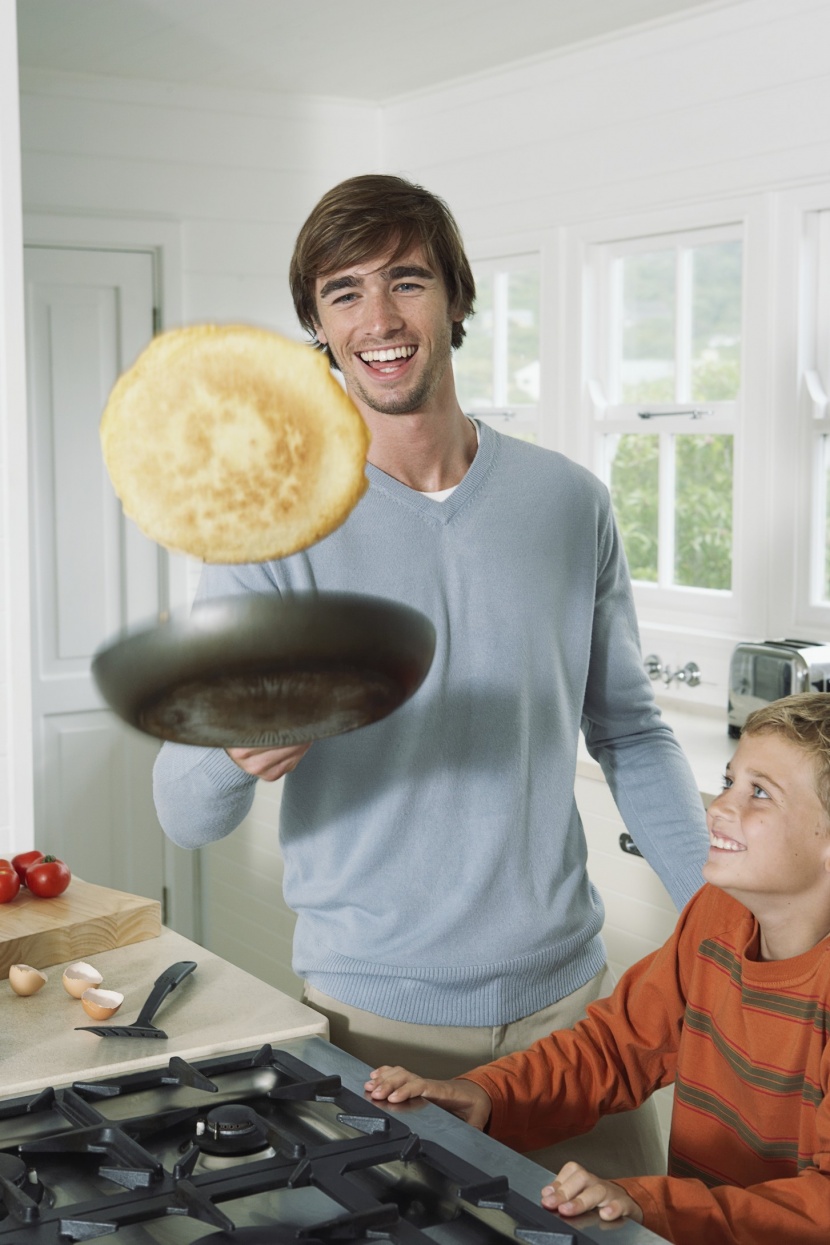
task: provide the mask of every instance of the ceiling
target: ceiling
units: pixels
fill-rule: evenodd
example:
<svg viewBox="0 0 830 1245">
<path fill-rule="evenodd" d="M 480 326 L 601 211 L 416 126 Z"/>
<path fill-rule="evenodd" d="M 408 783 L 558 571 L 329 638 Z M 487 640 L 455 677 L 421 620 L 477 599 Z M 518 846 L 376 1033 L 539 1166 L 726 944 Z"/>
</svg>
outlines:
<svg viewBox="0 0 830 1245">
<path fill-rule="evenodd" d="M 694 10 L 723 6 L 736 0 L 417 0 L 411 5 L 393 6 L 384 0 L 138 0 L 17 0 L 19 59 L 22 67 L 256 91 L 302 93 L 380 102 L 579 43 L 603 38 L 632 26 L 671 19 Z"/>
</svg>

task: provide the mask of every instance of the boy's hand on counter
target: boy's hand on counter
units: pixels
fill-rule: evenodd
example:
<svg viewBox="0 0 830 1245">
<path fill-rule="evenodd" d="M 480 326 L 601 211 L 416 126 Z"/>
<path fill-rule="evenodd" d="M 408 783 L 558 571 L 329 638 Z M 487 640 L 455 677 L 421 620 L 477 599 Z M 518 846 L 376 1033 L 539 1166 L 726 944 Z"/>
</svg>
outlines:
<svg viewBox="0 0 830 1245">
<path fill-rule="evenodd" d="M 371 1098 L 380 1101 L 386 1100 L 391 1104 L 398 1104 L 414 1098 L 421 1097 L 451 1112 L 467 1123 L 480 1130 L 484 1129 L 490 1117 L 492 1104 L 486 1092 L 475 1083 L 463 1079 L 441 1080 L 425 1079 L 401 1067 L 384 1065 L 372 1071 L 364 1087 Z"/>
<path fill-rule="evenodd" d="M 542 1206 L 563 1216 L 577 1215 L 596 1208 L 601 1218 L 608 1221 L 626 1216 L 639 1223 L 644 1222 L 640 1207 L 621 1186 L 594 1175 L 576 1162 L 567 1162 L 560 1170 L 556 1179 L 541 1190 L 541 1202 Z"/>
</svg>

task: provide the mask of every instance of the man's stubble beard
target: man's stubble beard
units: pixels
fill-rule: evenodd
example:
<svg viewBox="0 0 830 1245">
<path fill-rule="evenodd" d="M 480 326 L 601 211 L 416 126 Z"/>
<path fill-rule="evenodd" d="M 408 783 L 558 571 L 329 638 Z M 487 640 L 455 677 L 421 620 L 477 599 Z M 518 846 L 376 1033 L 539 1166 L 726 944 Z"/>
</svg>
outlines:
<svg viewBox="0 0 830 1245">
<path fill-rule="evenodd" d="M 391 394 L 386 399 L 381 395 L 372 394 L 363 389 L 362 385 L 355 379 L 353 383 L 356 395 L 372 410 L 389 416 L 407 415 L 417 411 L 430 399 L 438 387 L 445 373 L 445 369 L 437 379 L 426 376 L 422 378 L 415 388 L 407 393 L 395 395 Z"/>
<path fill-rule="evenodd" d="M 432 355 L 432 365 L 415 384 L 414 388 L 405 393 L 391 394 L 387 397 L 382 394 L 368 392 L 354 372 L 349 376 L 338 359 L 337 362 L 348 388 L 350 381 L 354 390 L 354 394 L 371 409 L 379 413 L 394 416 L 415 413 L 429 401 L 441 385 L 448 368 L 452 368 L 451 323 L 440 353 Z"/>
</svg>

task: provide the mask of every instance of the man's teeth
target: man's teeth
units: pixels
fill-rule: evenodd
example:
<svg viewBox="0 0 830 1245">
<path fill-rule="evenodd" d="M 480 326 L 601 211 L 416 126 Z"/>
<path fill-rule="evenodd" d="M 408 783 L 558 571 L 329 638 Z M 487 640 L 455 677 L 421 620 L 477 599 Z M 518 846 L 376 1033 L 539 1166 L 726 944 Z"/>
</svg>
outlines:
<svg viewBox="0 0 830 1245">
<path fill-rule="evenodd" d="M 710 832 L 710 846 L 729 851 L 741 851 L 746 850 L 745 846 L 733 840 L 725 838 Z"/>
<path fill-rule="evenodd" d="M 414 346 L 399 346 L 399 347 L 361 352 L 359 352 L 359 357 L 365 362 L 385 362 L 397 359 L 408 358 L 414 354 L 416 349 Z"/>
</svg>

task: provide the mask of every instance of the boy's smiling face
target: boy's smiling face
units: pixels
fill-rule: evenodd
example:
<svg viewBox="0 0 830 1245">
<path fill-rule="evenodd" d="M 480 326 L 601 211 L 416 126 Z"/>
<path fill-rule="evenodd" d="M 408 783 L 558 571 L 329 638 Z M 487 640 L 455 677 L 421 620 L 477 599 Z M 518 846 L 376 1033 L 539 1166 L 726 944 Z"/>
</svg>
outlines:
<svg viewBox="0 0 830 1245">
<path fill-rule="evenodd" d="M 797 745 L 775 733 L 743 734 L 726 773 L 723 792 L 708 806 L 707 819 L 710 835 L 710 852 L 703 870 L 705 879 L 729 893 L 753 911 L 764 929 L 765 917 L 774 925 L 784 919 L 794 923 L 793 933 L 802 928 L 805 950 L 830 931 L 830 819 L 815 790 L 816 771 L 814 758 Z"/>
</svg>

